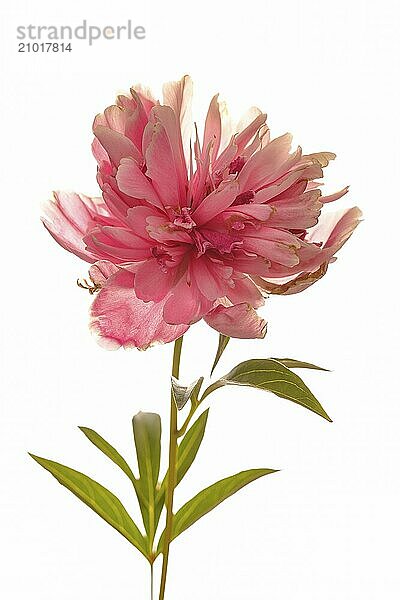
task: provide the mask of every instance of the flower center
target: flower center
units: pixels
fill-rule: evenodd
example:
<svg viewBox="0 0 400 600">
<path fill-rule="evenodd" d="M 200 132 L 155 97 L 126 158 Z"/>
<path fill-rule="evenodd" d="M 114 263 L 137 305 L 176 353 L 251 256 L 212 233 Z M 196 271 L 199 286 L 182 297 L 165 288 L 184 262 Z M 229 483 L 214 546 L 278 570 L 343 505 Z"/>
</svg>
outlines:
<svg viewBox="0 0 400 600">
<path fill-rule="evenodd" d="M 182 228 L 190 232 L 196 225 L 195 221 L 192 218 L 190 214 L 191 210 L 189 207 L 181 207 L 181 214 L 175 217 L 173 224 L 178 227 Z"/>
<path fill-rule="evenodd" d="M 246 161 L 244 157 L 240 156 L 238 156 L 230 163 L 229 168 L 229 174 L 238 174 L 242 169 Z"/>
<path fill-rule="evenodd" d="M 173 259 L 171 255 L 161 246 L 156 246 L 151 249 L 151 253 L 153 257 L 157 260 L 157 262 L 161 268 L 161 271 L 165 273 L 168 271 L 168 265 Z"/>
</svg>

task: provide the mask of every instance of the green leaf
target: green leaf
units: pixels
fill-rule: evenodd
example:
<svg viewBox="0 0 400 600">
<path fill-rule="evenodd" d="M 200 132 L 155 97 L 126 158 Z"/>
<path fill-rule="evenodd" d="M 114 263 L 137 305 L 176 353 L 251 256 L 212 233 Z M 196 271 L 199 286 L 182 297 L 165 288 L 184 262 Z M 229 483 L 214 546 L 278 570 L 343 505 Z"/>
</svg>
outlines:
<svg viewBox="0 0 400 600">
<path fill-rule="evenodd" d="M 69 490 L 90 508 L 122 535 L 147 558 L 149 558 L 146 548 L 146 543 L 142 534 L 118 498 L 107 489 L 100 484 L 89 477 L 77 471 L 56 462 L 49 460 L 30 454 L 31 457 L 58 480 L 58 482 Z"/>
<path fill-rule="evenodd" d="M 295 359 L 287 358 L 273 358 L 273 360 L 275 360 L 279 362 L 289 368 L 304 368 L 308 369 L 319 370 L 327 372 L 329 372 L 329 369 L 323 368 L 319 366 L 315 365 L 311 363 L 300 361 Z"/>
<path fill-rule="evenodd" d="M 177 474 L 176 485 L 178 485 L 185 475 L 194 461 L 204 436 L 206 426 L 208 417 L 209 408 L 200 415 L 200 416 L 186 433 L 178 447 L 177 456 Z M 156 503 L 157 507 L 156 512 L 157 517 L 156 518 L 158 524 L 159 519 L 165 498 L 166 485 L 168 478 L 168 470 L 157 494 L 157 499 Z"/>
<path fill-rule="evenodd" d="M 200 416 L 186 433 L 178 447 L 177 460 L 177 478 L 176 485 L 178 485 L 185 475 L 194 461 L 204 436 L 206 426 L 208 418 L 209 408 L 200 415 Z"/>
<path fill-rule="evenodd" d="M 113 462 L 125 473 L 132 482 L 132 483 L 136 484 L 136 479 L 131 469 L 125 459 L 120 455 L 118 451 L 96 432 L 89 428 L 80 426 L 79 428 L 90 441 Z"/>
<path fill-rule="evenodd" d="M 251 470 L 243 471 L 219 481 L 208 487 L 200 492 L 179 509 L 174 517 L 173 526 L 172 539 L 174 539 L 187 529 L 203 516 L 212 510 L 229 497 L 248 484 L 263 476 L 276 472 L 276 470 L 270 469 L 253 469 Z M 157 552 L 160 553 L 163 546 L 163 533 L 158 544 Z"/>
<path fill-rule="evenodd" d="M 213 365 L 210 373 L 210 377 L 212 375 L 220 359 L 230 340 L 230 337 L 223 335 L 224 334 L 219 334 L 219 341 L 217 350 Z"/>
<path fill-rule="evenodd" d="M 138 497 L 145 527 L 151 543 L 154 536 L 156 527 L 155 516 L 155 498 L 160 466 L 161 442 L 161 420 L 159 414 L 139 412 L 133 419 L 133 429 L 140 477 L 137 483 L 140 492 Z"/>
<path fill-rule="evenodd" d="M 248 386 L 271 392 L 278 396 L 292 401 L 306 408 L 331 422 L 331 420 L 321 405 L 306 385 L 298 375 L 294 373 L 283 364 L 275 359 L 252 359 L 239 364 L 226 375 L 209 386 L 203 394 L 202 400 L 217 389 L 226 385 L 237 385 Z"/>
<path fill-rule="evenodd" d="M 171 377 L 171 384 L 173 397 L 178 410 L 183 409 L 189 399 L 197 399 L 200 389 L 205 378 L 201 377 L 188 386 L 183 386 L 175 377 Z"/>
</svg>

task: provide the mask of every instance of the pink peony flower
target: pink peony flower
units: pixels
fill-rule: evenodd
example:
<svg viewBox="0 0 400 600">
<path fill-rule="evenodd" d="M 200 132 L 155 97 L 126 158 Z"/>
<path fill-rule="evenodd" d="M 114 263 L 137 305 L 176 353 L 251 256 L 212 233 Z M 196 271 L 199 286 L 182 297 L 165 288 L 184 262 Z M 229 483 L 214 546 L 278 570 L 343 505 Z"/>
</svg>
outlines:
<svg viewBox="0 0 400 600">
<path fill-rule="evenodd" d="M 225 108 L 215 95 L 210 104 L 201 141 L 196 130 L 192 139 L 191 100 L 193 83 L 186 75 L 182 80 L 164 85 L 164 104 L 157 103 L 148 91 L 137 85 L 129 96 L 119 95 L 116 102 L 95 118 L 93 152 L 98 164 L 97 178 L 103 198 L 90 198 L 74 193 L 58 192 L 47 206 L 43 220 L 46 227 L 60 245 L 90 263 L 91 291 L 98 291 L 91 308 L 91 328 L 106 347 L 115 348 L 120 346 L 146 348 L 157 342 L 169 342 L 182 335 L 191 324 L 203 318 L 209 325 L 225 335 L 241 338 L 259 338 L 265 335 L 266 325 L 255 309 L 263 305 L 266 294 L 290 294 L 302 291 L 324 275 L 329 264 L 358 224 L 361 213 L 357 207 L 320 217 L 322 206 L 346 194 L 347 188 L 324 198 L 316 180 L 323 176 L 322 169 L 336 156 L 328 152 L 304 155 L 299 147 L 291 154 L 291 137 L 288 133 L 271 141 L 265 115 L 255 108 L 234 129 L 229 125 Z"/>
</svg>

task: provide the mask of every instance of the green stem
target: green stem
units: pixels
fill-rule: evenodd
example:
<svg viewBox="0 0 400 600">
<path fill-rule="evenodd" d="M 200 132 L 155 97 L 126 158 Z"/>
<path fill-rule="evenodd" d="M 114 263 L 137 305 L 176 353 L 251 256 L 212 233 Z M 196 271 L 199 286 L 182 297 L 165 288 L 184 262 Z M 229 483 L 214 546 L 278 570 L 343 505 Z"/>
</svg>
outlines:
<svg viewBox="0 0 400 600">
<path fill-rule="evenodd" d="M 166 494 L 166 523 L 164 541 L 162 570 L 159 596 L 159 600 L 164 600 L 168 565 L 170 543 L 171 543 L 173 520 L 173 506 L 174 492 L 176 484 L 176 464 L 178 435 L 177 420 L 177 408 L 171 391 L 170 422 L 169 455 L 169 467 Z M 172 376 L 178 379 L 183 338 L 183 336 L 176 340 L 174 346 L 172 372 Z"/>
<path fill-rule="evenodd" d="M 186 419 L 181 428 L 180 428 L 177 433 L 179 439 L 181 437 L 185 434 L 188 427 L 192 418 L 196 411 L 199 405 L 199 403 L 196 399 L 196 401 L 192 403 L 190 411 Z"/>
<path fill-rule="evenodd" d="M 151 578 L 150 581 L 150 599 L 153 600 L 154 600 L 154 562 L 151 562 L 150 565 Z"/>
</svg>

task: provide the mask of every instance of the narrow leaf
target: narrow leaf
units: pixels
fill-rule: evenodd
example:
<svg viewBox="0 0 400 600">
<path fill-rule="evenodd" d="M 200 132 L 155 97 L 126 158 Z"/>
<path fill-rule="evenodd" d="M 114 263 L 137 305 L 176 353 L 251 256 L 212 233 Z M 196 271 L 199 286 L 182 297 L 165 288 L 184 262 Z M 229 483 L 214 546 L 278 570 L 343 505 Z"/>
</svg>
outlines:
<svg viewBox="0 0 400 600">
<path fill-rule="evenodd" d="M 140 477 L 137 483 L 140 492 L 138 497 L 145 527 L 150 539 L 154 536 L 156 526 L 155 521 L 155 498 L 160 466 L 161 442 L 161 420 L 159 414 L 139 412 L 133 419 L 133 429 Z"/>
<path fill-rule="evenodd" d="M 226 375 L 209 386 L 203 394 L 202 400 L 214 391 L 219 388 L 226 385 L 237 385 L 248 386 L 271 392 L 278 396 L 292 401 L 308 409 L 329 421 L 332 421 L 321 405 L 300 377 L 285 366 L 276 359 L 252 359 L 239 364 Z"/>
<path fill-rule="evenodd" d="M 204 436 L 206 426 L 208 417 L 209 408 L 200 415 L 200 416 L 186 433 L 181 442 L 178 448 L 177 457 L 177 474 L 176 485 L 178 485 L 185 475 L 194 461 Z M 168 470 L 157 494 L 156 509 L 156 516 L 157 525 L 164 502 L 165 497 L 166 485 L 168 478 Z"/>
<path fill-rule="evenodd" d="M 176 405 L 179 410 L 183 409 L 189 399 L 196 398 L 196 400 L 204 379 L 203 376 L 188 386 L 183 386 L 175 377 L 171 377 L 171 382 L 173 397 L 175 401 Z"/>
<path fill-rule="evenodd" d="M 308 369 L 319 370 L 327 372 L 329 372 L 329 369 L 323 368 L 319 366 L 315 365 L 311 363 L 300 361 L 295 359 L 287 358 L 273 358 L 273 360 L 275 360 L 279 362 L 289 368 L 304 368 Z"/>
<path fill-rule="evenodd" d="M 209 408 L 200 415 L 200 416 L 186 433 L 181 442 L 178 448 L 177 459 L 177 483 L 178 485 L 187 472 L 194 461 L 204 436 L 206 426 L 208 418 Z"/>
<path fill-rule="evenodd" d="M 92 429 L 80 426 L 79 428 L 90 441 L 125 473 L 128 477 L 135 485 L 136 479 L 131 469 L 125 459 L 120 455 L 118 451 L 96 432 Z"/>
<path fill-rule="evenodd" d="M 207 423 L 209 409 L 207 408 L 193 424 L 191 428 L 187 431 L 178 447 L 176 463 L 176 485 L 180 483 L 192 465 L 202 442 Z M 168 478 L 168 469 L 164 478 L 157 495 L 156 506 L 156 523 L 158 524 L 165 499 L 165 494 Z"/>
<path fill-rule="evenodd" d="M 212 510 L 222 502 L 248 484 L 263 476 L 276 472 L 276 470 L 270 469 L 254 469 L 243 471 L 219 481 L 208 487 L 200 492 L 179 509 L 174 517 L 172 539 L 174 539 L 187 529 L 203 516 Z M 157 552 L 160 553 L 163 545 L 164 532 L 159 541 Z"/>
<path fill-rule="evenodd" d="M 147 558 L 146 543 L 140 531 L 120 501 L 114 494 L 97 482 L 89 477 L 77 471 L 56 462 L 49 460 L 30 454 L 30 456 L 57 479 L 59 483 L 69 490 L 90 508 L 122 535 Z"/>
<path fill-rule="evenodd" d="M 219 334 L 219 341 L 217 350 L 213 365 L 210 373 L 210 377 L 212 375 L 220 359 L 230 340 L 230 337 L 223 335 L 224 334 Z"/>
</svg>

